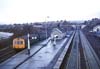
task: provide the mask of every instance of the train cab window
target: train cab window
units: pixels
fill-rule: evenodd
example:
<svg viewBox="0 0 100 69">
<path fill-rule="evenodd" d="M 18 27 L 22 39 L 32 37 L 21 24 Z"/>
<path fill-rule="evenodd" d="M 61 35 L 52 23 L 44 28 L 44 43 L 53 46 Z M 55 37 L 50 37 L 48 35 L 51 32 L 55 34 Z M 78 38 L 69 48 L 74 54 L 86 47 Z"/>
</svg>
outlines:
<svg viewBox="0 0 100 69">
<path fill-rule="evenodd" d="M 14 44 L 17 44 L 17 41 L 14 41 Z"/>
<path fill-rule="evenodd" d="M 18 40 L 17 43 L 18 44 L 20 44 Z"/>
<path fill-rule="evenodd" d="M 23 44 L 23 41 L 17 41 L 17 44 Z"/>
<path fill-rule="evenodd" d="M 23 44 L 23 41 L 20 41 L 20 44 Z"/>
</svg>

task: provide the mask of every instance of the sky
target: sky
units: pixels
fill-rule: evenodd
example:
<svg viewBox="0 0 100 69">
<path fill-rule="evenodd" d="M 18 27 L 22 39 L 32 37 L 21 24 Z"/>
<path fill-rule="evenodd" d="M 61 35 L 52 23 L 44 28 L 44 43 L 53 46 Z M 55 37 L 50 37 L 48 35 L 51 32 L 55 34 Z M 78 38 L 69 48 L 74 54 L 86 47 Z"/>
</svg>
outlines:
<svg viewBox="0 0 100 69">
<path fill-rule="evenodd" d="M 100 16 L 100 0 L 0 0 L 0 23 L 13 23 L 11 24 L 16 23 L 20 23 L 35 22 L 49 21 L 64 20 L 88 20 L 96 17 L 99 18 Z M 46 17 L 49 16 L 49 18 Z"/>
</svg>

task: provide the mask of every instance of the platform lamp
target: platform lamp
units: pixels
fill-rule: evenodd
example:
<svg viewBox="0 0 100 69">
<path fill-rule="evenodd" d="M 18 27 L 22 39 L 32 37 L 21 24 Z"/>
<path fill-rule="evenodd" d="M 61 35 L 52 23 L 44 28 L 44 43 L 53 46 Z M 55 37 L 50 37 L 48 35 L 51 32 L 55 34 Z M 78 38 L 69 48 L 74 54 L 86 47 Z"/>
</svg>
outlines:
<svg viewBox="0 0 100 69">
<path fill-rule="evenodd" d="M 30 55 L 30 42 L 29 37 L 30 37 L 29 33 L 27 34 L 28 38 L 28 45 L 27 49 L 28 51 L 28 55 Z"/>
</svg>

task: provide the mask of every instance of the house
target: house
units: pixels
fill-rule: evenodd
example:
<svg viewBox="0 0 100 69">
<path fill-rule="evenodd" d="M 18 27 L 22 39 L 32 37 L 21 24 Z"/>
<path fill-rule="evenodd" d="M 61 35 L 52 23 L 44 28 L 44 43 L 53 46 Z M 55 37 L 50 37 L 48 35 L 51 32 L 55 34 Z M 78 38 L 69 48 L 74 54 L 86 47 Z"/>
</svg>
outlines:
<svg viewBox="0 0 100 69">
<path fill-rule="evenodd" d="M 66 34 L 61 32 L 63 31 L 61 31 L 57 28 L 54 28 L 51 33 L 51 39 L 55 38 L 58 39 L 62 39 L 65 35 Z"/>
</svg>

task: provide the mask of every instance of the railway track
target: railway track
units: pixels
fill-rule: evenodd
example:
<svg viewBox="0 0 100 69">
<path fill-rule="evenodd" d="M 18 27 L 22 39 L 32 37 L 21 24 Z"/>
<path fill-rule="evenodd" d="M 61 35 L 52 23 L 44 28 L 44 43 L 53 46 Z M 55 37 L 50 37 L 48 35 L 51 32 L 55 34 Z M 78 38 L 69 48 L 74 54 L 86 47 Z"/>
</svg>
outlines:
<svg viewBox="0 0 100 69">
<path fill-rule="evenodd" d="M 100 61 L 98 57 L 92 47 L 89 42 L 86 38 L 84 34 L 80 31 L 81 44 L 82 44 L 83 51 L 86 64 L 86 68 L 89 69 L 100 69 Z"/>
<path fill-rule="evenodd" d="M 83 50 L 80 37 L 79 36 L 80 43 L 79 41 L 79 45 L 80 57 L 80 69 L 86 69 L 86 64 L 84 56 L 84 52 L 83 51 L 85 50 Z"/>
<path fill-rule="evenodd" d="M 71 45 L 70 46 L 69 52 L 66 52 L 66 54 L 63 60 L 61 65 L 59 66 L 61 66 L 60 69 L 100 69 L 100 61 L 98 57 L 92 47 L 89 42 L 85 36 L 82 32 L 77 30 L 75 34 L 74 38 Z"/>
<path fill-rule="evenodd" d="M 78 45 L 79 47 L 79 39 L 78 32 L 76 32 L 74 38 L 71 51 L 69 56 L 67 64 L 65 68 L 66 69 L 80 69 L 80 61 L 79 50 Z M 76 41 L 76 39 L 77 39 L 77 40 Z"/>
<path fill-rule="evenodd" d="M 16 51 L 9 47 L 8 47 L 6 48 L 5 48 L 1 50 L 0 51 L 0 63 L 4 61 L 9 58 L 15 54 L 16 54 Z"/>
</svg>

